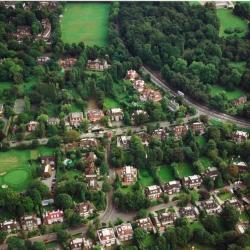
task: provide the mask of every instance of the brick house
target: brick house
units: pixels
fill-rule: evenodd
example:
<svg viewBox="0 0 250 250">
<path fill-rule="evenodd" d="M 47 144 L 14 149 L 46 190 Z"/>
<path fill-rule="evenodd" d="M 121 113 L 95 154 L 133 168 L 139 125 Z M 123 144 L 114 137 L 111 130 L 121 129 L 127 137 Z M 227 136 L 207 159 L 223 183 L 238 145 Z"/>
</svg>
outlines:
<svg viewBox="0 0 250 250">
<path fill-rule="evenodd" d="M 181 190 L 181 182 L 176 180 L 172 180 L 174 181 L 169 181 L 169 182 L 162 185 L 161 186 L 162 189 L 164 193 L 168 193 L 166 194 L 171 195 L 175 193 L 179 193 Z"/>
<path fill-rule="evenodd" d="M 232 165 L 232 167 L 236 167 L 237 168 L 239 173 L 244 173 L 249 171 L 249 169 L 247 165 L 247 163 L 243 162 L 233 162 Z"/>
<path fill-rule="evenodd" d="M 133 82 L 133 85 L 134 89 L 140 93 L 143 93 L 145 87 L 145 83 L 144 80 L 140 80 L 142 79 L 138 80 L 137 80 Z"/>
<path fill-rule="evenodd" d="M 124 136 L 126 135 L 118 137 L 117 138 L 117 147 L 126 149 L 129 148 L 131 137 L 132 136 Z"/>
<path fill-rule="evenodd" d="M 131 69 L 127 71 L 126 78 L 127 79 L 131 81 L 133 81 L 139 78 L 139 74 L 134 70 Z"/>
<path fill-rule="evenodd" d="M 137 169 L 132 166 L 124 166 L 124 167 L 117 169 L 117 173 L 120 179 L 121 179 L 122 185 L 127 186 L 133 184 L 135 181 L 136 183 L 137 177 L 137 171 L 138 173 Z"/>
<path fill-rule="evenodd" d="M 94 110 L 90 110 L 87 112 L 87 116 L 90 122 L 94 123 L 100 121 L 104 116 L 104 114 L 102 110 L 96 109 L 92 109 Z"/>
<path fill-rule="evenodd" d="M 69 114 L 69 120 L 70 126 L 75 127 L 76 127 L 76 128 L 80 126 L 80 125 L 83 121 L 83 113 L 81 112 L 73 112 Z"/>
<path fill-rule="evenodd" d="M 183 181 L 183 185 L 187 187 L 188 188 L 196 188 L 200 187 L 202 183 L 202 179 L 200 175 L 194 175 L 192 176 L 184 177 L 182 181 Z"/>
<path fill-rule="evenodd" d="M 110 66 L 106 60 L 104 59 L 98 59 L 98 58 L 94 60 L 88 60 L 87 63 L 87 69 L 97 71 L 103 71 L 109 68 Z"/>
<path fill-rule="evenodd" d="M 215 180 L 219 173 L 218 169 L 215 167 L 210 167 L 206 169 L 205 172 L 202 173 L 202 177 L 204 178 L 205 177 L 209 177 L 214 180 Z"/>
<path fill-rule="evenodd" d="M 140 98 L 141 101 L 147 101 L 160 102 L 158 101 L 162 100 L 162 95 L 160 91 L 158 90 L 154 90 L 150 88 L 144 87 L 143 91 L 139 92 L 141 93 Z"/>
<path fill-rule="evenodd" d="M 203 123 L 201 122 L 196 122 L 192 124 L 191 127 L 192 132 L 195 134 L 198 132 L 200 134 L 204 134 L 205 132 L 205 127 Z"/>
<path fill-rule="evenodd" d="M 93 249 L 93 242 L 89 239 L 82 237 L 84 238 L 76 238 L 71 240 L 69 244 L 70 249 L 73 250 L 89 250 Z"/>
<path fill-rule="evenodd" d="M 22 217 L 20 222 L 21 224 L 22 229 L 25 230 L 32 231 L 37 229 L 40 224 L 41 226 L 41 219 L 39 218 L 34 214 L 35 215 L 24 216 Z"/>
<path fill-rule="evenodd" d="M 47 120 L 48 125 L 51 125 L 56 126 L 60 124 L 60 119 L 55 117 L 52 117 L 48 118 L 48 122 Z"/>
<path fill-rule="evenodd" d="M 160 128 L 155 130 L 154 129 L 152 136 L 157 139 L 162 140 L 166 139 L 167 135 L 166 131 L 162 128 Z"/>
<path fill-rule="evenodd" d="M 4 221 L 1 224 L 0 222 L 0 227 L 1 231 L 5 231 L 9 233 L 14 233 L 20 230 L 20 226 L 19 223 L 15 220 L 9 220 L 7 221 L 8 220 Z"/>
<path fill-rule="evenodd" d="M 94 207 L 88 200 L 87 202 L 83 202 L 76 205 L 75 209 L 76 211 L 80 216 L 85 218 L 91 215 L 91 213 L 92 215 L 94 211 Z"/>
<path fill-rule="evenodd" d="M 30 37 L 31 37 L 31 30 L 29 26 L 20 26 L 18 27 L 16 32 L 12 33 L 12 37 L 16 39 L 19 43 L 20 42 L 24 39 Z"/>
<path fill-rule="evenodd" d="M 129 223 L 124 223 L 115 227 L 115 231 L 118 239 L 121 241 L 127 241 L 133 239 L 133 229 L 131 224 Z"/>
<path fill-rule="evenodd" d="M 151 232 L 156 230 L 155 229 L 151 220 L 149 217 L 147 217 L 145 218 L 139 219 L 135 221 L 137 226 L 143 229 L 147 232 Z"/>
<path fill-rule="evenodd" d="M 77 60 L 76 58 L 68 57 L 69 58 L 60 59 L 58 63 L 59 63 L 60 67 L 61 67 L 65 70 L 66 70 L 72 67 L 76 64 Z"/>
<path fill-rule="evenodd" d="M 56 223 L 62 223 L 63 221 L 63 213 L 64 215 L 63 211 L 59 210 L 48 212 L 45 212 L 43 216 L 44 225 L 45 224 L 50 225 Z"/>
<path fill-rule="evenodd" d="M 241 96 L 243 97 L 240 97 L 232 101 L 233 105 L 237 106 L 242 105 L 246 103 L 247 103 L 247 97 L 245 96 Z"/>
<path fill-rule="evenodd" d="M 99 240 L 101 246 L 105 247 L 103 248 L 109 247 L 116 244 L 116 239 L 113 228 L 105 228 L 103 229 L 97 230 L 97 236 Z"/>
<path fill-rule="evenodd" d="M 86 162 L 88 163 L 92 163 L 96 161 L 97 159 L 97 157 L 95 153 L 93 152 L 88 152 L 86 155 Z"/>
<path fill-rule="evenodd" d="M 198 217 L 199 213 L 198 209 L 195 207 L 191 205 L 188 206 L 184 207 L 183 207 L 179 209 L 179 213 L 181 217 L 184 217 L 188 219 L 194 219 Z"/>
<path fill-rule="evenodd" d="M 108 112 L 109 117 L 110 116 L 111 121 L 117 121 L 115 122 L 121 121 L 123 120 L 124 114 L 122 109 L 120 108 L 112 108 L 114 109 L 110 109 Z"/>
<path fill-rule="evenodd" d="M 161 190 L 160 186 L 156 185 L 151 185 L 153 186 L 149 186 L 145 188 L 145 193 L 148 199 L 152 200 L 153 199 L 159 199 L 162 194 L 162 190 Z"/>
<path fill-rule="evenodd" d="M 177 138 L 179 138 L 185 135 L 186 135 L 186 134 L 188 130 L 188 126 L 186 125 L 178 125 L 180 126 L 175 126 L 173 129 L 174 136 Z"/>
<path fill-rule="evenodd" d="M 36 130 L 39 124 L 39 122 L 35 121 L 30 121 L 27 125 L 27 130 L 28 132 L 32 132 Z"/>
<path fill-rule="evenodd" d="M 216 202 L 213 198 L 210 199 L 205 201 L 201 201 L 199 204 L 200 209 L 205 211 L 208 214 L 219 214 L 222 210 L 221 206 L 218 204 Z"/>
<path fill-rule="evenodd" d="M 152 221 L 155 227 L 157 227 L 161 233 L 165 231 L 166 227 L 170 225 L 173 225 L 175 220 L 177 219 L 177 214 L 174 212 L 164 212 L 154 216 L 152 219 Z"/>
<path fill-rule="evenodd" d="M 236 143 L 240 143 L 246 141 L 248 138 L 248 133 L 243 131 L 238 131 L 240 130 L 236 131 L 233 135 L 233 139 Z"/>
</svg>

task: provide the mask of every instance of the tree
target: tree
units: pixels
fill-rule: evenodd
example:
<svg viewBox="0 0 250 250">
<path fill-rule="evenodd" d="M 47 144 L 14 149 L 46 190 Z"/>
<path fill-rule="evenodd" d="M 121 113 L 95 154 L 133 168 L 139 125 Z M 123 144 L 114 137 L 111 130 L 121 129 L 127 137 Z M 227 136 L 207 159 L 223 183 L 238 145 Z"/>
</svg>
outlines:
<svg viewBox="0 0 250 250">
<path fill-rule="evenodd" d="M 236 225 L 239 220 L 239 214 L 238 210 L 234 207 L 233 206 L 226 204 L 228 205 L 225 205 L 222 211 L 221 215 L 223 223 L 226 229 L 232 230 L 234 229 Z"/>
<path fill-rule="evenodd" d="M 28 249 L 26 248 L 24 240 L 21 239 L 17 237 L 11 237 L 10 239 L 9 237 L 7 241 L 8 245 L 8 249 L 11 250 L 24 250 Z"/>
<path fill-rule="evenodd" d="M 209 215 L 205 217 L 202 221 L 202 223 L 206 230 L 211 233 L 218 232 L 220 231 L 219 220 L 218 222 L 218 217 L 217 217 L 214 215 Z"/>
<path fill-rule="evenodd" d="M 61 209 L 68 209 L 73 207 L 73 201 L 70 195 L 64 193 L 62 194 L 57 195 L 56 200 L 55 202 L 58 208 Z"/>
<path fill-rule="evenodd" d="M 60 145 L 62 141 L 60 136 L 54 135 L 56 136 L 54 136 L 50 138 L 49 137 L 48 144 L 47 142 L 48 147 L 54 148 L 60 146 Z"/>
<path fill-rule="evenodd" d="M 46 246 L 44 242 L 34 242 L 32 246 L 32 250 L 46 250 Z"/>
<path fill-rule="evenodd" d="M 106 180 L 105 180 L 102 185 L 102 191 L 106 193 L 111 191 L 112 187 L 112 185 Z"/>
<path fill-rule="evenodd" d="M 73 212 L 75 211 L 71 209 L 67 209 L 64 214 L 65 216 L 65 220 L 67 224 L 71 227 L 77 226 L 81 224 L 81 218 L 79 214 L 75 212 Z"/>
<path fill-rule="evenodd" d="M 6 239 L 7 234 L 8 233 L 4 231 L 0 231 L 0 244 L 3 244 L 5 239 Z"/>
<path fill-rule="evenodd" d="M 70 234 L 65 230 L 61 229 L 57 231 L 57 236 L 58 242 L 62 244 L 62 245 L 66 243 L 67 243 L 67 242 L 70 238 Z"/>
<path fill-rule="evenodd" d="M 134 238 L 137 242 L 138 243 L 142 242 L 146 237 L 147 234 L 145 230 L 141 228 L 136 228 L 134 231 Z"/>
<path fill-rule="evenodd" d="M 79 132 L 75 130 L 71 129 L 73 130 L 66 131 L 65 134 L 64 138 L 65 142 L 73 142 L 79 140 L 80 136 Z"/>
</svg>

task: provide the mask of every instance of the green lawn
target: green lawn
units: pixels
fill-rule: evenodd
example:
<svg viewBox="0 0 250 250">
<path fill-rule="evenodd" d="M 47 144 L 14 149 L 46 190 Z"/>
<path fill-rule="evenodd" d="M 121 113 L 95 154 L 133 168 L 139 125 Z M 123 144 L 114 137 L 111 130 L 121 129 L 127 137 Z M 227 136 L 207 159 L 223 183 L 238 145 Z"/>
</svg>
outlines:
<svg viewBox="0 0 250 250">
<path fill-rule="evenodd" d="M 175 179 L 174 177 L 174 173 L 172 168 L 170 167 L 172 166 L 162 165 L 160 167 L 159 165 L 158 175 L 162 181 L 167 182 L 168 182 Z"/>
<path fill-rule="evenodd" d="M 199 158 L 201 159 L 200 160 L 206 169 L 209 167 L 211 167 L 211 163 L 210 159 L 204 156 L 203 156 Z"/>
<path fill-rule="evenodd" d="M 117 103 L 114 99 L 107 97 L 105 97 L 104 102 L 104 108 L 109 109 L 113 108 L 117 108 L 119 107 L 119 103 Z"/>
<path fill-rule="evenodd" d="M 145 169 L 141 169 L 139 172 L 140 174 L 140 178 L 139 182 L 144 186 L 149 186 L 154 184 L 154 181 L 152 177 L 149 172 Z"/>
<path fill-rule="evenodd" d="M 1 93 L 3 90 L 11 88 L 11 86 L 14 84 L 10 82 L 0 82 L 0 89 Z"/>
<path fill-rule="evenodd" d="M 13 149 L 5 152 L 0 152 L 0 174 L 2 174 L 0 177 L 0 183 L 1 185 L 5 184 L 17 191 L 22 191 L 27 187 L 31 180 L 31 170 L 32 166 L 27 160 L 36 159 L 41 155 L 51 155 L 54 150 L 50 148 L 44 147 L 40 147 L 34 150 L 17 150 Z"/>
<path fill-rule="evenodd" d="M 145 237 L 143 241 L 143 246 L 146 248 L 144 249 L 149 249 L 153 248 L 153 247 L 155 243 L 155 236 L 152 234 L 147 234 L 147 236 Z"/>
<path fill-rule="evenodd" d="M 62 40 L 66 43 L 76 43 L 83 42 L 87 45 L 94 46 L 92 45 L 104 46 L 107 44 L 108 28 L 108 16 L 109 12 L 110 4 L 106 3 L 67 3 L 65 8 L 61 22 L 62 36 Z"/>
<path fill-rule="evenodd" d="M 244 92 L 238 89 L 230 91 L 223 88 L 223 87 L 216 85 L 212 85 L 214 86 L 211 86 L 210 90 L 210 94 L 213 96 L 220 94 L 224 92 L 226 96 L 229 99 L 227 100 L 232 100 L 240 97 L 245 95 Z"/>
<path fill-rule="evenodd" d="M 233 34 L 238 34 L 238 36 L 242 37 L 247 33 L 248 27 L 247 22 L 239 17 L 234 15 L 232 10 L 230 9 L 217 9 L 217 15 L 219 19 L 220 23 L 220 29 L 219 34 L 221 37 L 224 36 L 230 36 L 230 34 L 226 34 L 224 31 L 229 28 L 238 28 L 242 29 L 242 32 L 240 33 L 235 33 Z"/>
<path fill-rule="evenodd" d="M 200 147 L 204 147 L 206 144 L 206 140 L 204 136 L 202 135 L 198 135 L 200 136 L 196 136 L 196 141 Z"/>
<path fill-rule="evenodd" d="M 193 175 L 195 173 L 192 171 L 192 167 L 191 164 L 185 162 L 183 163 L 179 163 L 178 166 L 178 170 L 181 177 L 181 178 L 184 177 Z"/>
<path fill-rule="evenodd" d="M 223 201 L 225 201 L 232 198 L 232 194 L 230 192 L 226 192 L 224 193 L 218 194 L 218 197 Z"/>
<path fill-rule="evenodd" d="M 73 169 L 71 170 L 67 170 L 64 172 L 60 170 L 58 170 L 56 176 L 59 182 L 60 181 L 69 180 L 73 180 L 77 179 L 77 178 L 82 176 L 82 172 L 78 170 Z"/>
</svg>

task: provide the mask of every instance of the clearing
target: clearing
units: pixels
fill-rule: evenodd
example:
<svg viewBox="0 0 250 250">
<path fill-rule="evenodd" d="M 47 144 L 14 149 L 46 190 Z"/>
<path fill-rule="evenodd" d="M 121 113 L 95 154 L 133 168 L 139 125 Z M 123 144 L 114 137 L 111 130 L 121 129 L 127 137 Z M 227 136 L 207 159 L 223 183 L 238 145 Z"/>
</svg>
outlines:
<svg viewBox="0 0 250 250">
<path fill-rule="evenodd" d="M 239 17 L 233 14 L 233 11 L 230 9 L 217 9 L 217 15 L 219 19 L 220 23 L 220 28 L 219 33 L 220 37 L 224 36 L 225 37 L 230 36 L 236 34 L 240 37 L 242 37 L 247 33 L 248 27 L 247 22 Z M 226 29 L 230 29 L 235 30 L 235 27 L 243 31 L 238 33 L 234 32 L 232 33 L 234 34 L 226 34 L 225 31 Z"/>
<path fill-rule="evenodd" d="M 105 97 L 104 102 L 104 108 L 107 109 L 115 108 L 119 108 L 119 103 L 117 103 L 114 99 L 107 97 Z"/>
<path fill-rule="evenodd" d="M 108 19 L 110 4 L 106 3 L 66 3 L 63 17 L 61 21 L 62 36 L 62 40 L 66 43 L 78 43 L 82 41 L 87 45 L 94 46 L 92 45 L 104 46 L 107 44 L 108 30 Z"/>
<path fill-rule="evenodd" d="M 194 173 L 192 169 L 192 168 L 191 164 L 190 164 L 186 162 L 182 163 L 179 163 L 178 166 L 178 170 L 181 178 L 193 175 Z"/>
<path fill-rule="evenodd" d="M 172 181 L 170 180 L 174 180 L 174 172 L 171 166 L 164 165 L 160 165 L 162 166 L 159 166 L 158 173 L 158 175 L 162 181 L 167 182 Z"/>
<path fill-rule="evenodd" d="M 154 180 L 152 176 L 151 175 L 148 170 L 144 169 L 140 169 L 139 171 L 140 175 L 140 179 L 139 182 L 144 186 L 149 186 L 154 184 Z"/>
<path fill-rule="evenodd" d="M 234 90 L 227 90 L 222 87 L 217 85 L 214 85 L 210 87 L 210 94 L 213 96 L 223 93 L 225 94 L 229 101 L 235 99 L 240 98 L 238 97 L 244 96 L 244 92 L 238 89 Z"/>
</svg>

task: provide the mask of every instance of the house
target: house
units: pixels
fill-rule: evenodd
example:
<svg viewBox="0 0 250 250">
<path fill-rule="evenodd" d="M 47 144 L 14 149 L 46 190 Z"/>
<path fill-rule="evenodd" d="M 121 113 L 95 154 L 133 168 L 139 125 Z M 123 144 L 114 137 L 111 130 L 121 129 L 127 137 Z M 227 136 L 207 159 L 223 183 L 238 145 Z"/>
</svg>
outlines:
<svg viewBox="0 0 250 250">
<path fill-rule="evenodd" d="M 146 111 L 142 110 L 137 110 L 133 112 L 132 115 L 132 121 L 134 122 L 136 118 L 137 117 L 141 115 L 142 115 L 148 118 L 148 115 Z"/>
<path fill-rule="evenodd" d="M 123 120 L 124 114 L 122 109 L 120 108 L 112 108 L 114 109 L 110 109 L 108 113 L 108 114 L 110 117 L 111 121 L 117 121 L 115 122 L 121 121 Z"/>
<path fill-rule="evenodd" d="M 99 71 L 103 71 L 109 68 L 110 66 L 105 59 L 98 59 L 98 58 L 94 60 L 88 60 L 87 63 L 87 69 L 92 70 Z"/>
<path fill-rule="evenodd" d="M 158 229 L 161 233 L 165 231 L 166 227 L 170 225 L 173 225 L 175 220 L 177 219 L 177 215 L 176 212 L 164 212 L 154 216 L 152 219 L 152 221 L 155 227 L 159 228 Z"/>
<path fill-rule="evenodd" d="M 205 177 L 209 177 L 214 180 L 215 180 L 219 173 L 218 169 L 215 167 L 209 167 L 204 171 L 206 172 L 202 173 L 202 177 L 204 178 Z"/>
<path fill-rule="evenodd" d="M 43 64 L 50 60 L 50 57 L 46 56 L 39 56 L 41 57 L 37 57 L 37 60 L 38 64 Z"/>
<path fill-rule="evenodd" d="M 95 153 L 93 152 L 88 152 L 86 155 L 86 159 L 87 163 L 92 163 L 96 161 L 97 159 L 97 157 Z"/>
<path fill-rule="evenodd" d="M 131 224 L 129 223 L 124 223 L 115 227 L 115 231 L 118 239 L 121 241 L 127 241 L 132 239 L 133 237 L 133 229 Z"/>
<path fill-rule="evenodd" d="M 140 138 L 142 143 L 144 146 L 148 146 L 149 144 L 149 135 L 144 131 L 142 131 L 135 134 Z"/>
<path fill-rule="evenodd" d="M 27 125 L 27 130 L 28 132 L 32 132 L 36 130 L 39 124 L 39 122 L 35 121 L 30 121 Z"/>
<path fill-rule="evenodd" d="M 0 104 L 0 116 L 2 116 L 4 112 L 4 105 L 2 104 Z"/>
<path fill-rule="evenodd" d="M 41 156 L 40 159 L 41 163 L 43 166 L 50 165 L 53 171 L 56 167 L 56 160 L 55 156 Z"/>
<path fill-rule="evenodd" d="M 69 122 L 72 127 L 79 127 L 80 125 L 83 121 L 83 113 L 81 112 L 73 112 L 69 114 Z"/>
<path fill-rule="evenodd" d="M 238 173 L 244 173 L 248 171 L 249 171 L 249 169 L 247 165 L 247 163 L 243 162 L 233 162 L 232 165 L 232 167 L 236 167 L 238 169 Z"/>
<path fill-rule="evenodd" d="M 89 250 L 93 249 L 93 242 L 89 239 L 83 237 L 81 238 L 76 238 L 71 240 L 69 244 L 70 249 L 73 250 Z"/>
<path fill-rule="evenodd" d="M 56 126 L 60 124 L 60 119 L 55 117 L 52 117 L 48 118 L 48 122 L 47 120 L 48 125 L 51 125 Z"/>
<path fill-rule="evenodd" d="M 42 206 L 47 206 L 55 204 L 54 203 L 54 199 L 45 199 L 47 200 L 42 200 L 41 204 L 42 202 Z"/>
<path fill-rule="evenodd" d="M 167 135 L 166 131 L 162 128 L 160 128 L 155 130 L 154 130 L 152 135 L 154 139 L 155 138 L 161 140 L 162 140 L 166 139 Z"/>
<path fill-rule="evenodd" d="M 92 163 L 88 163 L 88 164 L 85 168 L 85 174 L 86 178 L 93 177 L 97 177 L 96 171 L 96 167 L 94 162 L 90 162 Z"/>
<path fill-rule="evenodd" d="M 141 93 L 140 98 L 141 101 L 149 101 L 158 102 L 162 100 L 162 95 L 160 91 L 158 90 L 154 90 L 150 88 L 146 88 L 146 86 Z"/>
<path fill-rule="evenodd" d="M 22 217 L 20 221 L 22 229 L 25 230 L 32 231 L 37 229 L 40 224 L 41 226 L 41 219 L 39 218 L 34 214 L 33 215 L 25 216 Z"/>
<path fill-rule="evenodd" d="M 172 180 L 174 181 L 169 181 L 169 182 L 162 185 L 161 186 L 162 189 L 164 193 L 168 193 L 166 194 L 171 195 L 175 193 L 179 193 L 181 190 L 181 182 L 176 180 Z"/>
<path fill-rule="evenodd" d="M 145 188 L 145 193 L 148 199 L 152 200 L 153 199 L 159 199 L 162 194 L 162 190 L 161 190 L 160 186 L 156 185 L 151 185 L 153 186 L 149 186 Z"/>
<path fill-rule="evenodd" d="M 92 205 L 89 201 L 86 202 L 84 202 L 77 204 L 75 209 L 76 211 L 80 216 L 85 218 L 91 215 L 92 213 L 93 215 L 94 209 L 93 203 Z"/>
<path fill-rule="evenodd" d="M 214 5 L 216 9 L 227 8 L 234 8 L 234 5 L 232 1 L 212 1 L 202 0 L 201 3 L 201 5 L 204 5 L 209 3 L 210 4 Z"/>
<path fill-rule="evenodd" d="M 25 38 L 29 38 L 27 37 L 31 38 L 32 37 L 31 34 L 31 30 L 29 26 L 20 26 L 18 27 L 16 32 L 12 33 L 12 37 L 16 39 L 19 43 Z"/>
<path fill-rule="evenodd" d="M 241 222 L 243 223 L 238 223 L 235 228 L 238 233 L 242 234 L 246 233 L 245 232 L 249 227 L 249 223 L 247 222 Z"/>
<path fill-rule="evenodd" d="M 122 184 L 122 185 L 127 186 L 133 184 L 135 181 L 136 183 L 137 177 L 137 169 L 132 166 L 125 166 L 123 167 L 118 169 L 117 172 L 118 175 L 121 180 Z"/>
<path fill-rule="evenodd" d="M 100 121 L 104 116 L 104 114 L 102 110 L 96 109 L 92 109 L 94 110 L 90 110 L 87 112 L 87 116 L 91 123 L 92 122 L 94 123 Z"/>
<path fill-rule="evenodd" d="M 202 179 L 200 175 L 194 175 L 192 176 L 184 177 L 182 181 L 183 181 L 183 185 L 187 187 L 188 188 L 196 188 L 200 187 L 202 183 Z"/>
<path fill-rule="evenodd" d="M 156 230 L 155 229 L 151 220 L 149 217 L 147 217 L 145 218 L 139 219 L 135 221 L 137 226 L 143 229 L 147 232 L 151 232 Z"/>
<path fill-rule="evenodd" d="M 124 136 L 126 135 L 118 137 L 117 138 L 117 147 L 127 149 L 129 146 L 131 138 L 131 136 Z"/>
<path fill-rule="evenodd" d="M 244 211 L 244 207 L 242 203 L 237 199 L 235 198 L 231 198 L 233 199 L 228 199 L 230 200 L 225 201 L 224 205 L 228 204 L 229 205 L 233 206 L 234 207 L 240 212 Z"/>
<path fill-rule="evenodd" d="M 52 175 L 52 169 L 50 165 L 48 164 L 44 167 L 43 176 L 45 178 L 50 178 Z"/>
<path fill-rule="evenodd" d="M 65 70 L 70 68 L 74 66 L 76 64 L 77 60 L 76 58 L 68 57 L 69 58 L 60 59 L 58 63 L 59 63 L 60 67 L 61 67 Z"/>
<path fill-rule="evenodd" d="M 86 176 L 86 178 L 87 186 L 91 189 L 97 190 L 99 187 L 98 183 L 97 182 L 96 176 L 93 176 L 90 175 Z"/>
<path fill-rule="evenodd" d="M 170 100 L 168 104 L 168 108 L 173 112 L 175 112 L 179 110 L 179 105 L 176 101 L 175 103 L 175 100 Z"/>
<path fill-rule="evenodd" d="M 48 212 L 46 211 L 43 216 L 44 224 L 50 225 L 56 223 L 62 223 L 63 221 L 63 211 L 59 210 Z"/>
<path fill-rule="evenodd" d="M 243 97 L 240 97 L 232 101 L 233 105 L 237 106 L 245 104 L 247 101 L 247 97 L 245 96 L 241 96 Z"/>
<path fill-rule="evenodd" d="M 105 247 L 109 247 L 113 245 L 115 245 L 116 241 L 116 239 L 113 228 L 105 228 L 103 229 L 97 230 L 97 236 L 99 240 L 101 247 L 102 245 L 105 249 Z"/>
<path fill-rule="evenodd" d="M 20 226 L 19 223 L 15 220 L 9 220 L 7 221 L 8 220 L 4 221 L 1 224 L 0 222 L 0 227 L 1 231 L 5 231 L 9 233 L 14 233 L 20 230 Z"/>
<path fill-rule="evenodd" d="M 179 126 L 175 126 L 173 129 L 174 136 L 177 138 L 179 138 L 185 135 L 186 135 L 186 134 L 188 130 L 188 126 L 186 125 L 177 125 Z"/>
<path fill-rule="evenodd" d="M 233 135 L 233 140 L 237 143 L 241 143 L 247 140 L 248 138 L 248 133 L 243 131 L 238 131 L 240 130 L 236 131 Z"/>
<path fill-rule="evenodd" d="M 199 214 L 199 212 L 197 208 L 191 205 L 185 207 L 183 207 L 179 209 L 179 213 L 181 217 L 184 217 L 188 219 L 193 219 L 197 218 L 197 217 Z"/>
<path fill-rule="evenodd" d="M 131 81 L 133 81 L 139 78 L 139 74 L 134 70 L 131 69 L 127 71 L 126 78 L 127 79 Z"/>
<path fill-rule="evenodd" d="M 79 145 L 80 148 L 85 148 L 96 147 L 97 145 L 98 144 L 96 139 L 94 138 L 84 138 L 80 140 Z"/>
<path fill-rule="evenodd" d="M 43 30 L 42 33 L 37 36 L 38 38 L 42 37 L 41 38 L 46 41 L 50 38 L 51 32 L 51 24 L 49 20 L 50 19 L 43 19 L 41 22 Z"/>
<path fill-rule="evenodd" d="M 140 93 L 142 93 L 143 92 L 145 87 L 145 83 L 144 80 L 139 79 L 139 80 L 134 81 L 133 84 L 134 89 L 138 91 Z"/>
<path fill-rule="evenodd" d="M 213 198 L 210 199 L 205 201 L 201 201 L 199 204 L 199 208 L 202 210 L 203 210 L 208 214 L 219 214 L 222 210 L 221 206 L 218 204 L 216 202 Z"/>
<path fill-rule="evenodd" d="M 192 132 L 195 134 L 198 132 L 200 134 L 204 134 L 205 130 L 205 127 L 203 123 L 201 122 L 196 122 L 192 124 L 191 127 Z"/>
</svg>

